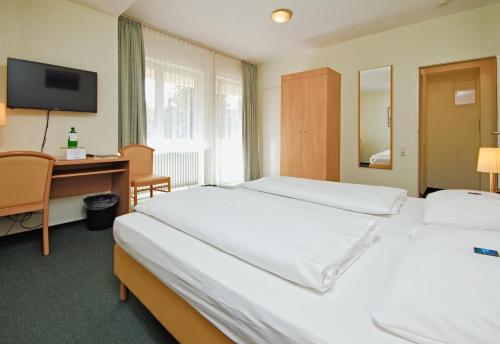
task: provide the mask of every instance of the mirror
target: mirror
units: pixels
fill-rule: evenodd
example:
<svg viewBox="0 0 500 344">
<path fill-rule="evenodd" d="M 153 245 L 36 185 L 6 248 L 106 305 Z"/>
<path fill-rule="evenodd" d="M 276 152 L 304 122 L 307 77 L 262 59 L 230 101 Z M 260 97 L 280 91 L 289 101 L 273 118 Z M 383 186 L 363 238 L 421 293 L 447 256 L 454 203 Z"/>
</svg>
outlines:
<svg viewBox="0 0 500 344">
<path fill-rule="evenodd" d="M 359 71 L 358 105 L 359 117 L 359 166 L 369 168 L 392 169 L 392 66 L 387 66 L 371 69 Z"/>
</svg>

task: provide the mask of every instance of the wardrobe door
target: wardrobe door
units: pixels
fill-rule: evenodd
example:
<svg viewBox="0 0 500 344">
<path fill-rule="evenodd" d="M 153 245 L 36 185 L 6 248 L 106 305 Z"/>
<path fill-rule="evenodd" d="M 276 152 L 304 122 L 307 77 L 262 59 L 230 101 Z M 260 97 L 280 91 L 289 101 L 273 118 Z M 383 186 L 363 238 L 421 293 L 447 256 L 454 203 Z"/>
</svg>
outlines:
<svg viewBox="0 0 500 344">
<path fill-rule="evenodd" d="M 327 150 L 327 74 L 322 75 L 306 77 L 302 79 L 302 84 L 303 102 L 302 107 L 303 111 L 302 142 L 302 177 L 312 179 L 326 180 Z"/>
<path fill-rule="evenodd" d="M 302 83 L 301 79 L 297 78 L 296 79 L 282 80 L 281 111 L 281 169 L 280 174 L 283 176 L 301 177 L 301 163 L 302 147 L 301 143 L 302 129 Z"/>
<path fill-rule="evenodd" d="M 333 181 L 340 181 L 340 124 L 340 113 L 341 91 L 341 75 L 333 71 L 329 71 L 328 75 L 327 98 L 327 139 L 326 143 L 327 147 L 327 165 L 326 180 Z"/>
</svg>

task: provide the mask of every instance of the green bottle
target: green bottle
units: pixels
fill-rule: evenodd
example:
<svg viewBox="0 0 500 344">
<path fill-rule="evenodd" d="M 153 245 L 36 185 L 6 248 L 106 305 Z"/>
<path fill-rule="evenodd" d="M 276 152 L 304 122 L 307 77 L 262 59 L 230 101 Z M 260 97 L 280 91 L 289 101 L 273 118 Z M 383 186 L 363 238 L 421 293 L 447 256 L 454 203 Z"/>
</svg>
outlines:
<svg viewBox="0 0 500 344">
<path fill-rule="evenodd" d="M 71 129 L 68 136 L 68 148 L 76 148 L 78 147 L 78 143 L 77 132 L 76 132 L 74 127 L 71 127 Z"/>
</svg>

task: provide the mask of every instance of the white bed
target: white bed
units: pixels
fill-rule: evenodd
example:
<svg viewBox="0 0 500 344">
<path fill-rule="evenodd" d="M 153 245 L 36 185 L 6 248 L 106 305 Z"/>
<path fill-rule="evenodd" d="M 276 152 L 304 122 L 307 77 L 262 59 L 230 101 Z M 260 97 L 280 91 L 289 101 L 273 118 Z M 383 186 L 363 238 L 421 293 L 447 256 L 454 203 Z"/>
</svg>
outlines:
<svg viewBox="0 0 500 344">
<path fill-rule="evenodd" d="M 124 250 L 152 273 L 167 286 L 178 294 L 231 339 L 239 343 L 396 343 L 408 343 L 403 339 L 388 333 L 374 325 L 371 314 L 376 298 L 388 277 L 392 265 L 401 249 L 408 241 L 412 228 L 423 223 L 423 199 L 408 198 L 398 215 L 381 216 L 357 214 L 361 217 L 376 218 L 381 228 L 374 243 L 342 276 L 331 289 L 322 294 L 296 285 L 245 262 L 142 213 L 134 213 L 117 218 L 114 228 L 115 239 Z M 332 213 L 350 213 L 343 210 L 329 208 Z M 297 200 L 281 197 L 282 202 L 302 202 Z M 280 197 L 263 193 L 261 197 Z"/>
<path fill-rule="evenodd" d="M 371 156 L 370 159 L 370 164 L 379 164 L 383 165 L 386 164 L 390 164 L 391 160 L 391 154 L 390 150 L 387 150 L 380 152 Z"/>
</svg>

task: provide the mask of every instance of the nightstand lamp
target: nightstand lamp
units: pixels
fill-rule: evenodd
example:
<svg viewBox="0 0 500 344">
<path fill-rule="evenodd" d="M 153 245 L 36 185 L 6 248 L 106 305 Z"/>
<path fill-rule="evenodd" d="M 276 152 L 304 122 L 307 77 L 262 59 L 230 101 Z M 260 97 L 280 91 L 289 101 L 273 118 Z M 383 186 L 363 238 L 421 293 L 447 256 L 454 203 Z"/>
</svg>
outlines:
<svg viewBox="0 0 500 344">
<path fill-rule="evenodd" d="M 0 103 L 0 126 L 5 126 L 7 121 L 6 120 L 6 107 L 4 103 Z"/>
<path fill-rule="evenodd" d="M 478 172 L 489 173 L 490 175 L 490 192 L 496 192 L 497 188 L 497 173 L 500 173 L 500 148 L 492 147 L 481 147 L 479 151 L 477 170 Z"/>
</svg>

